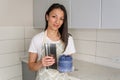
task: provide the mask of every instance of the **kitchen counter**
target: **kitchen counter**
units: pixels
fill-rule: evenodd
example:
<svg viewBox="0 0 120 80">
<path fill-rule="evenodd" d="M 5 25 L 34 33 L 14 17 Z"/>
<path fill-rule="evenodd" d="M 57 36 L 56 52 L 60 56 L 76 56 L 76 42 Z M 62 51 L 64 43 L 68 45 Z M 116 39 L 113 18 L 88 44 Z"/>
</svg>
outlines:
<svg viewBox="0 0 120 80">
<path fill-rule="evenodd" d="M 91 63 L 89 62 L 82 61 L 78 60 L 74 60 L 75 71 L 71 73 L 68 74 L 75 76 L 74 77 L 80 78 L 78 79 L 83 80 L 120 80 L 120 69 L 117 69 L 113 68 L 100 65 Z"/>
<path fill-rule="evenodd" d="M 76 60 L 76 58 L 73 62 L 75 68 L 73 72 L 67 73 L 70 75 L 81 80 L 120 80 L 120 69 L 117 69 L 113 68 L 100 65 L 87 62 L 79 60 Z M 28 62 L 28 59 L 27 58 L 23 58 L 22 61 L 26 63 Z M 74 78 L 73 80 L 75 80 Z"/>
</svg>

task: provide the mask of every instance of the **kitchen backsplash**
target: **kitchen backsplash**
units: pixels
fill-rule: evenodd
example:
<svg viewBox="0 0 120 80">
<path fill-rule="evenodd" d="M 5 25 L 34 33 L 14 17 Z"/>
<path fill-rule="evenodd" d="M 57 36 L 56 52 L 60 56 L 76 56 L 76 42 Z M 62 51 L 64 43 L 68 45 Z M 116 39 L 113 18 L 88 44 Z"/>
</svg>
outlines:
<svg viewBox="0 0 120 80">
<path fill-rule="evenodd" d="M 111 67 L 119 68 L 120 70 L 120 30 L 118 29 L 119 30 L 115 29 L 117 30 L 109 29 L 82 29 L 76 30 L 78 29 L 74 29 L 70 30 L 70 31 L 74 38 L 77 51 L 78 54 L 80 54 L 75 57 L 78 58 L 78 59 L 99 64 Z"/>
</svg>

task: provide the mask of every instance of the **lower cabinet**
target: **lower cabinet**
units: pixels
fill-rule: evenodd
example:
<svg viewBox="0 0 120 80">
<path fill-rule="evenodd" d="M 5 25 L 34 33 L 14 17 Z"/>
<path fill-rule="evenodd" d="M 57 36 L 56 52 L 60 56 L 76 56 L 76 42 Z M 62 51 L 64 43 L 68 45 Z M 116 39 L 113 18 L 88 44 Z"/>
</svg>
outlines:
<svg viewBox="0 0 120 80">
<path fill-rule="evenodd" d="M 22 78 L 23 76 L 22 80 L 35 80 L 36 74 L 36 72 L 33 72 L 29 70 L 28 65 L 27 63 L 22 61 Z"/>
</svg>

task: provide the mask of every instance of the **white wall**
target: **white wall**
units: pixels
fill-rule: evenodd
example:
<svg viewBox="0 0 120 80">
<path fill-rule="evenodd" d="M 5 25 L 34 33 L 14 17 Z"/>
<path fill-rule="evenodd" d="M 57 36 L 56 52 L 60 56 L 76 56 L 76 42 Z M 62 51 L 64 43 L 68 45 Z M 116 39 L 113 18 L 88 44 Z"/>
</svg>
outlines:
<svg viewBox="0 0 120 80">
<path fill-rule="evenodd" d="M 21 65 L 20 56 L 24 55 L 25 47 L 24 43 L 25 43 L 24 37 L 25 39 L 25 27 L 29 27 L 33 25 L 32 9 L 33 7 L 33 0 L 0 0 L 0 80 L 22 80 L 22 70 Z"/>
<path fill-rule="evenodd" d="M 120 62 L 115 62 L 119 59 L 120 61 L 120 29 L 116 30 L 106 29 L 97 29 L 99 30 L 93 29 L 73 29 L 69 31 L 72 33 L 72 34 L 75 40 L 75 46 L 76 44 L 77 53 L 80 54 L 75 56 L 75 57 L 81 60 L 87 61 L 90 62 L 99 64 L 111 67 L 118 68 L 120 69 Z"/>
</svg>

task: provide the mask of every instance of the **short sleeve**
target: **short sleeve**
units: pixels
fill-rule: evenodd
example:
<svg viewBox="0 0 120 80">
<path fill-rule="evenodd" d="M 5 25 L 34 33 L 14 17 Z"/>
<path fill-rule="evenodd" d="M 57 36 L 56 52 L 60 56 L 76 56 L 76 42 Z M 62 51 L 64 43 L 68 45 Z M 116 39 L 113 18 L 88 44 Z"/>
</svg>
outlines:
<svg viewBox="0 0 120 80">
<path fill-rule="evenodd" d="M 35 45 L 35 42 L 34 37 L 31 41 L 28 52 L 30 52 L 37 53 L 37 49 Z"/>
<path fill-rule="evenodd" d="M 69 36 L 68 40 L 68 44 L 64 53 L 62 54 L 70 55 L 68 54 L 72 54 L 76 52 L 73 39 L 72 36 Z"/>
</svg>

